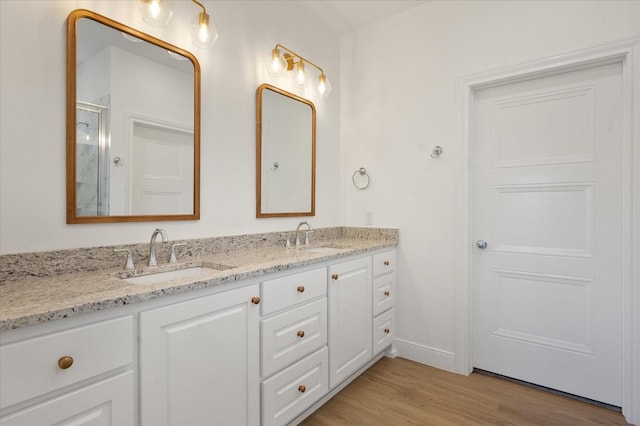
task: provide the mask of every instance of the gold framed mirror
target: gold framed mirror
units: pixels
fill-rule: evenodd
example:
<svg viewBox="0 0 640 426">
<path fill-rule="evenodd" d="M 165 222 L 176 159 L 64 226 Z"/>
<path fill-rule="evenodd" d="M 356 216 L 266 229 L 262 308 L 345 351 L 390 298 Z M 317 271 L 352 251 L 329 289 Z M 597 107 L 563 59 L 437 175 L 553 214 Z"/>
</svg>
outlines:
<svg viewBox="0 0 640 426">
<path fill-rule="evenodd" d="M 264 84 L 257 89 L 256 164 L 256 218 L 307 216 L 315 216 L 316 132 L 316 112 L 314 104 L 310 101 L 270 85 Z"/>
<path fill-rule="evenodd" d="M 200 214 L 200 67 L 196 58 L 189 52 L 91 11 L 81 9 L 70 12 L 67 25 L 66 173 L 67 202 L 66 207 L 67 224 L 184 220 L 199 220 Z"/>
</svg>

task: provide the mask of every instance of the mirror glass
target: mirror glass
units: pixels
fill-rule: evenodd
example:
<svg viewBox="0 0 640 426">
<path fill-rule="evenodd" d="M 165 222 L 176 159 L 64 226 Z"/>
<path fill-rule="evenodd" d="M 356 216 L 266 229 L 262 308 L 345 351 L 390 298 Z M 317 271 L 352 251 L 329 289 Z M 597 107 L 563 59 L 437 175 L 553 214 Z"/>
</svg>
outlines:
<svg viewBox="0 0 640 426">
<path fill-rule="evenodd" d="M 316 118 L 315 107 L 312 102 L 267 84 L 263 84 L 257 90 L 257 151 L 256 156 L 257 196 L 257 217 L 315 216 L 315 140 Z"/>
<path fill-rule="evenodd" d="M 102 16 L 86 10 L 76 10 L 69 15 L 67 41 L 67 223 L 175 220 L 199 220 L 200 102 L 200 69 L 196 58 L 188 52 Z"/>
</svg>

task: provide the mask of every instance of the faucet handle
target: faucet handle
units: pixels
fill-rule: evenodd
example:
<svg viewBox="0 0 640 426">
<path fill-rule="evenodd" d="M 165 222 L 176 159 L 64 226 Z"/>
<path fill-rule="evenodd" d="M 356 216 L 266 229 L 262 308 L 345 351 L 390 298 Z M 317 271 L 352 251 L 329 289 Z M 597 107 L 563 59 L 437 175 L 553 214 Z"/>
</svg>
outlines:
<svg viewBox="0 0 640 426">
<path fill-rule="evenodd" d="M 285 237 L 285 246 L 286 248 L 290 248 L 291 246 L 290 238 L 288 233 L 281 233 L 280 235 L 283 237 Z"/>
<path fill-rule="evenodd" d="M 309 245 L 310 243 L 309 238 L 309 234 L 315 232 L 315 230 L 311 229 L 305 232 L 305 238 L 304 245 Z"/>
<path fill-rule="evenodd" d="M 113 249 L 114 252 L 127 252 L 127 256 L 126 263 L 124 269 L 126 270 L 130 270 L 135 269 L 135 266 L 133 262 L 131 251 L 132 250 L 127 248 L 125 249 Z"/>
<path fill-rule="evenodd" d="M 170 252 L 170 258 L 169 263 L 177 263 L 176 248 L 177 247 L 186 245 L 186 243 L 176 243 L 172 244 Z"/>
</svg>

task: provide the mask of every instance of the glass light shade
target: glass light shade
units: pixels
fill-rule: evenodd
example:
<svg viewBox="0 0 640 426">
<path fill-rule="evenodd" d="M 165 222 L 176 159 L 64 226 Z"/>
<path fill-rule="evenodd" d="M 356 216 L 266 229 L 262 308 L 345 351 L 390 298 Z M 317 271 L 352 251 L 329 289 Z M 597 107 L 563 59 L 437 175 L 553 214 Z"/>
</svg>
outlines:
<svg viewBox="0 0 640 426">
<path fill-rule="evenodd" d="M 317 91 L 319 95 L 323 98 L 327 97 L 330 94 L 332 87 L 331 83 L 324 73 L 320 74 L 318 83 L 317 87 Z"/>
<path fill-rule="evenodd" d="M 191 32 L 192 42 L 194 46 L 201 48 L 211 48 L 217 39 L 218 37 L 218 33 L 214 24 L 210 22 L 210 18 L 207 13 L 201 12 L 198 16 L 198 20 L 192 27 Z"/>
<path fill-rule="evenodd" d="M 304 63 L 301 59 L 296 65 L 294 71 L 294 82 L 299 86 L 304 86 L 306 82 L 306 75 L 304 67 Z"/>
<path fill-rule="evenodd" d="M 148 24 L 155 27 L 161 27 L 167 25 L 171 19 L 173 12 L 171 8 L 162 0 L 140 0 L 140 5 L 143 10 L 143 20 Z"/>
<path fill-rule="evenodd" d="M 285 60 L 281 55 L 279 49 L 275 48 L 277 49 L 273 49 L 267 60 L 266 65 L 267 71 L 270 76 L 275 77 L 281 77 L 284 73 L 286 69 L 287 65 Z"/>
</svg>

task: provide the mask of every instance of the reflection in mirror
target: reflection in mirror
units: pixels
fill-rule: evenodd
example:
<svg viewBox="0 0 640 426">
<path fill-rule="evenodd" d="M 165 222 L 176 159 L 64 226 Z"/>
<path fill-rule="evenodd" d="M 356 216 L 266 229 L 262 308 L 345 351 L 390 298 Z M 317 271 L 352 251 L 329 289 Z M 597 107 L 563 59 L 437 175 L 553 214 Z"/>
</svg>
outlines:
<svg viewBox="0 0 640 426">
<path fill-rule="evenodd" d="M 260 217 L 315 216 L 315 133 L 316 119 L 315 108 L 312 102 L 267 84 L 263 84 L 257 90 L 257 128 L 256 175 L 257 179 L 256 192 L 256 216 Z"/>
<path fill-rule="evenodd" d="M 76 121 L 76 211 L 78 216 L 103 216 L 108 215 L 109 207 L 108 201 L 109 165 L 109 154 L 106 131 L 107 127 L 106 123 L 108 108 L 104 106 L 91 104 L 86 102 L 77 101 Z"/>
<path fill-rule="evenodd" d="M 200 68 L 194 56 L 183 50 L 87 10 L 76 10 L 70 14 L 68 22 L 67 80 L 67 223 L 174 220 L 193 220 L 199 218 L 199 182 Z"/>
</svg>

